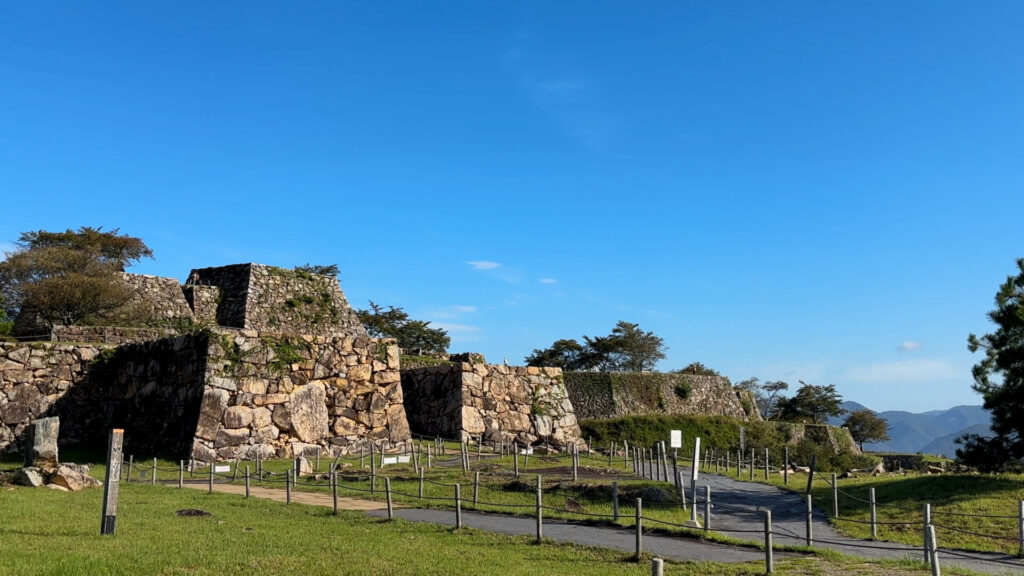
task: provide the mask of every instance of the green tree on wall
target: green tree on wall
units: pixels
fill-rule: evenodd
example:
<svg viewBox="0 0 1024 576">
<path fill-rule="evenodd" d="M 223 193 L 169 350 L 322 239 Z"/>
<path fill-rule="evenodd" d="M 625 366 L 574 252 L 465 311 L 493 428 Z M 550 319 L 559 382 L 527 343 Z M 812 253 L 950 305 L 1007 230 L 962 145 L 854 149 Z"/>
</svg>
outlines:
<svg viewBox="0 0 1024 576">
<path fill-rule="evenodd" d="M 974 380 L 973 389 L 983 395 L 984 407 L 992 412 L 992 429 L 995 434 L 994 438 L 985 438 L 978 435 L 970 435 L 957 440 L 965 447 L 957 450 L 957 456 L 966 463 L 987 470 L 996 470 L 1008 467 L 1017 467 L 1024 456 L 1024 258 L 1016 260 L 1017 276 L 1008 276 L 995 295 L 995 309 L 986 314 L 997 327 L 994 332 L 979 337 L 970 333 L 967 346 L 971 352 L 983 351 L 985 355 L 972 369 Z"/>
<path fill-rule="evenodd" d="M 640 372 L 647 370 L 653 370 L 658 361 L 664 359 L 667 348 L 663 339 L 652 332 L 642 330 L 638 324 L 619 321 L 607 336 L 593 337 L 583 336 L 585 344 L 566 339 L 558 340 L 550 347 L 545 349 L 535 349 L 525 360 L 528 366 L 554 366 L 577 371 L 590 370 Z"/>
<path fill-rule="evenodd" d="M 780 399 L 777 406 L 779 419 L 786 421 L 803 421 L 810 419 L 812 424 L 824 424 L 828 417 L 844 415 L 845 410 L 841 408 L 842 398 L 838 393 L 834 385 L 816 386 L 800 381 L 801 386 L 793 397 Z"/>
<path fill-rule="evenodd" d="M 889 427 L 885 419 L 879 417 L 871 410 L 864 409 L 851 412 L 842 425 L 848 429 L 852 437 L 858 444 L 862 451 L 865 442 L 883 442 L 890 439 L 888 433 Z"/>
<path fill-rule="evenodd" d="M 400 307 L 390 306 L 385 308 L 370 300 L 370 310 L 356 310 L 357 315 L 370 335 L 374 337 L 395 338 L 399 346 L 404 349 L 420 348 L 431 353 L 444 353 L 450 344 L 450 338 L 445 330 L 438 328 L 430 328 L 430 322 L 414 320 Z"/>
<path fill-rule="evenodd" d="M 18 314 L 29 313 L 46 326 L 103 322 L 126 303 L 131 294 L 119 275 L 127 266 L 143 258 L 152 258 L 152 252 L 141 239 L 119 234 L 118 228 L 106 233 L 101 228 L 81 227 L 77 231 L 51 232 L 41 230 L 22 233 L 16 243 L 17 248 L 0 263 L 0 292 L 6 301 L 6 310 Z"/>
</svg>

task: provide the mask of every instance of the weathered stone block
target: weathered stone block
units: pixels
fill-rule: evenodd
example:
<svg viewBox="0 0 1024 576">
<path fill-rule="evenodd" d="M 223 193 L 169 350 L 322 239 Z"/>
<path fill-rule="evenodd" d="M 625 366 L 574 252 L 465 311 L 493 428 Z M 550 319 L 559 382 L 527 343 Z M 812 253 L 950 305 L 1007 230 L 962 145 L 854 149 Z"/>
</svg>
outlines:
<svg viewBox="0 0 1024 576">
<path fill-rule="evenodd" d="M 26 438 L 25 461 L 26 466 L 54 469 L 59 462 L 58 455 L 58 441 L 60 422 L 58 417 L 50 417 L 32 421 L 26 429 L 25 434 Z"/>
<path fill-rule="evenodd" d="M 292 395 L 291 406 L 291 429 L 299 439 L 305 442 L 317 442 L 328 435 L 328 415 L 326 405 L 326 391 L 322 384 L 317 383 L 308 385 L 298 390 Z"/>
<path fill-rule="evenodd" d="M 225 389 L 209 388 L 205 388 L 200 408 L 200 412 L 196 430 L 196 436 L 206 440 L 214 440 L 221 423 L 224 412 L 227 408 L 229 393 Z"/>
<path fill-rule="evenodd" d="M 215 443 L 215 448 L 222 448 L 228 446 L 237 446 L 243 444 L 249 439 L 250 433 L 249 428 L 233 429 L 225 429 L 223 428 L 217 431 Z"/>
<path fill-rule="evenodd" d="M 231 406 L 225 411 L 224 418 L 224 425 L 228 428 L 238 429 L 243 428 L 247 428 L 253 420 L 253 409 L 247 406 Z"/>
</svg>

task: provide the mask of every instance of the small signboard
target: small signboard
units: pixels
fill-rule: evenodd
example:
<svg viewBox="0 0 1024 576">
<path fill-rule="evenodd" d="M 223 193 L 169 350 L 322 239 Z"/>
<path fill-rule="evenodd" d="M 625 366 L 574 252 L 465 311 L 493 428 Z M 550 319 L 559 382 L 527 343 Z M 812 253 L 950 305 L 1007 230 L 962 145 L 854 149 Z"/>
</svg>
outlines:
<svg viewBox="0 0 1024 576">
<path fill-rule="evenodd" d="M 214 473 L 227 473 L 231 471 L 230 465 L 215 465 L 214 468 Z"/>
<path fill-rule="evenodd" d="M 396 458 L 398 458 L 398 463 L 410 463 L 411 459 L 411 455 L 400 455 Z"/>
<path fill-rule="evenodd" d="M 381 466 L 391 465 L 398 464 L 399 460 L 399 456 L 382 456 L 381 461 Z"/>
<path fill-rule="evenodd" d="M 681 430 L 670 430 L 670 447 L 678 449 L 678 448 L 682 448 L 682 437 Z"/>
<path fill-rule="evenodd" d="M 532 446 L 528 446 L 520 451 L 520 454 L 527 455 L 532 455 L 533 453 L 533 448 Z"/>
</svg>

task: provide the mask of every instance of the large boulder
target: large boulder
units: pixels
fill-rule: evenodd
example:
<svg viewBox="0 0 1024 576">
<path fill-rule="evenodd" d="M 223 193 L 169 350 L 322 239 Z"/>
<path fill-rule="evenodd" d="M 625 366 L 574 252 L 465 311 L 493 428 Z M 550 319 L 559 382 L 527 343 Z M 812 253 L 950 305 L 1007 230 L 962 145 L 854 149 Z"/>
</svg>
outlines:
<svg viewBox="0 0 1024 576">
<path fill-rule="evenodd" d="M 56 470 L 49 478 L 49 483 L 61 486 L 71 491 L 77 491 L 92 487 L 102 486 L 102 482 L 88 475 L 87 468 L 83 471 L 82 467 L 66 465 L 60 465 Z"/>
<path fill-rule="evenodd" d="M 200 408 L 200 412 L 196 430 L 196 436 L 206 440 L 216 440 L 217 431 L 221 428 L 222 419 L 228 404 L 229 394 L 227 390 L 216 388 L 207 387 L 204 392 Z"/>
<path fill-rule="evenodd" d="M 26 436 L 25 465 L 49 469 L 55 468 L 58 463 L 58 453 L 59 417 L 50 417 L 34 420 L 30 423 L 25 432 Z"/>
<path fill-rule="evenodd" d="M 314 443 L 328 436 L 329 431 L 328 412 L 326 402 L 326 392 L 323 384 L 317 382 L 301 387 L 291 395 L 291 431 L 302 441 L 308 443 Z"/>
<path fill-rule="evenodd" d="M 23 486 L 36 487 L 42 486 L 45 482 L 45 477 L 42 470 L 40 468 L 32 467 L 25 467 L 16 471 L 14 478 L 15 483 Z"/>
</svg>

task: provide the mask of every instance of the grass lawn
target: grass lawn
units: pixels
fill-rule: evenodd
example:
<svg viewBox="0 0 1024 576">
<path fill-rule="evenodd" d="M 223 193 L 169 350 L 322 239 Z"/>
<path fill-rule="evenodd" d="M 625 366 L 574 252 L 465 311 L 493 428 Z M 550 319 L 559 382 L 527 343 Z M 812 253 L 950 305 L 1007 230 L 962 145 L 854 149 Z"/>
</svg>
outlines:
<svg viewBox="0 0 1024 576">
<path fill-rule="evenodd" d="M 289 506 L 267 501 L 136 483 L 122 483 L 117 536 L 107 537 L 98 535 L 102 490 L 69 493 L 0 485 L 0 575 L 14 574 L 104 575 L 175 574 L 244 575 L 306 573 L 353 574 L 611 574 L 650 574 L 649 563 L 629 562 L 627 553 L 557 544 L 534 545 L 525 537 L 512 537 L 401 521 L 385 522 L 351 511 L 334 518 L 328 509 L 294 504 Z M 891 563 L 879 564 L 828 555 L 776 561 L 777 574 L 922 574 L 920 567 Z M 762 575 L 763 564 L 667 563 L 666 575 Z M 176 510 L 195 507 L 211 513 L 211 517 L 178 517 Z M 93 474 L 102 477 L 102 467 L 95 467 Z M 7 460 L 0 468 L 17 467 Z"/>
</svg>

